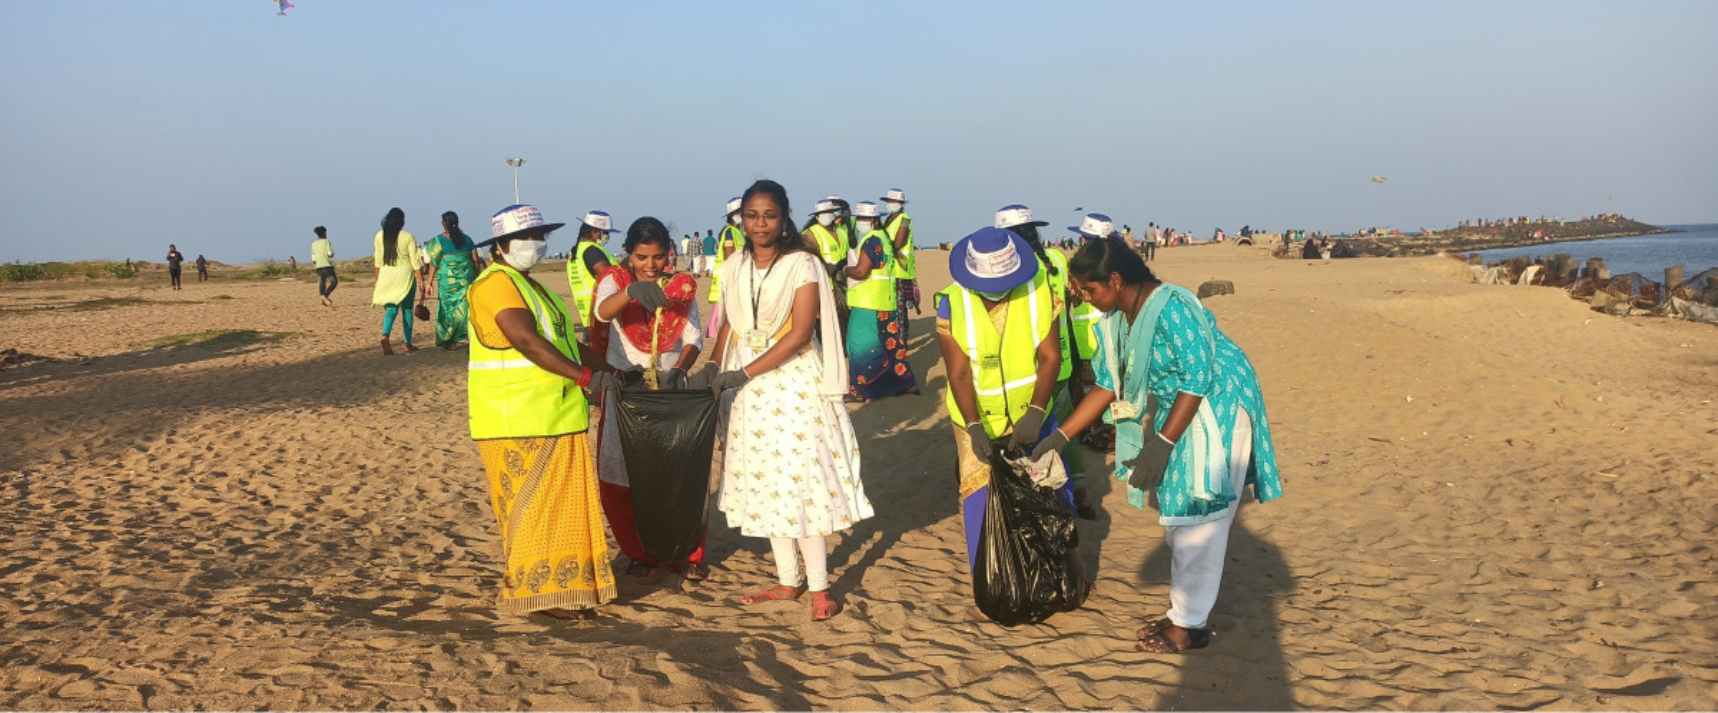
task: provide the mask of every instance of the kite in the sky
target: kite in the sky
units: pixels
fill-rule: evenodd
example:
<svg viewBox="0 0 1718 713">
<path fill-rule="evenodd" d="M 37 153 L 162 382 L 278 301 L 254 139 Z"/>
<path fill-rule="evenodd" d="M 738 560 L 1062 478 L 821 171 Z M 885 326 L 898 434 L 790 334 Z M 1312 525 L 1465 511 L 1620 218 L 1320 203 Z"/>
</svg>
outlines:
<svg viewBox="0 0 1718 713">
<path fill-rule="evenodd" d="M 286 16 L 288 10 L 293 8 L 295 4 L 290 0 L 272 0 L 277 6 L 278 9 L 277 16 Z"/>
<path fill-rule="evenodd" d="M 1387 182 L 1387 177 L 1383 176 L 1375 176 L 1370 177 L 1370 181 L 1375 184 L 1383 184 Z"/>
</svg>

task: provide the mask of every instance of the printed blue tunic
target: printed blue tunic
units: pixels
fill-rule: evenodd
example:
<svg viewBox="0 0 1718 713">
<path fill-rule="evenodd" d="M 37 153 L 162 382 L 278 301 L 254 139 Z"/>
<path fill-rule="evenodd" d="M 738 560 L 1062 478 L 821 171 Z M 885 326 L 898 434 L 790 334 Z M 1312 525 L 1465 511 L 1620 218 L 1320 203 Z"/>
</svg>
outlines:
<svg viewBox="0 0 1718 713">
<path fill-rule="evenodd" d="M 1227 463 L 1238 412 L 1244 410 L 1252 423 L 1251 464 L 1246 480 L 1260 503 L 1281 497 L 1282 486 L 1263 398 L 1253 366 L 1241 349 L 1216 327 L 1215 318 L 1187 289 L 1165 283 L 1154 290 L 1131 326 L 1121 310 L 1107 314 L 1097 327 L 1100 345 L 1093 363 L 1097 384 L 1138 407 L 1137 418 L 1104 419 L 1117 425 L 1115 478 L 1126 481 L 1132 473 L 1125 463 L 1136 457 L 1146 436 L 1142 422 L 1148 394 L 1155 397 L 1158 408 L 1152 431 L 1162 430 L 1178 392 L 1204 398 L 1198 415 L 1174 448 L 1168 470 L 1156 493 L 1162 525 L 1194 525 L 1220 517 L 1240 497 L 1228 476 Z M 1129 502 L 1144 508 L 1144 492 L 1129 487 Z"/>
</svg>

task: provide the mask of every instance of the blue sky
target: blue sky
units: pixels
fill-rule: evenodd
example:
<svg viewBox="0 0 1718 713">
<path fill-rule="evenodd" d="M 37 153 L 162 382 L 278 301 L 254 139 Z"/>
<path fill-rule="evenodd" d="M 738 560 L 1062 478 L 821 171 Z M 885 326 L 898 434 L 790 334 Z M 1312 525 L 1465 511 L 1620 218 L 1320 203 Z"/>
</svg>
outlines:
<svg viewBox="0 0 1718 713">
<path fill-rule="evenodd" d="M 682 232 L 718 225 L 722 203 L 759 176 L 787 185 L 799 217 L 826 192 L 868 199 L 895 185 L 908 191 L 920 243 L 950 242 L 987 223 L 994 207 L 1023 201 L 1056 226 L 1071 224 L 1078 205 L 1140 227 L 1151 220 L 1204 234 L 1220 224 L 1343 230 L 1379 223 L 1414 229 L 1480 216 L 1618 211 L 1660 223 L 1718 220 L 1718 2 L 1311 3 L 735 3 L 304 0 L 284 19 L 267 0 L 1 2 L 0 201 L 9 229 L 0 260 L 160 256 L 167 243 L 228 262 L 304 253 L 312 225 L 327 224 L 343 257 L 357 257 L 389 206 L 402 206 L 420 239 L 435 234 L 440 211 L 457 210 L 475 235 L 512 196 L 505 156 L 523 154 L 522 196 L 559 221 L 601 207 L 622 223 L 653 214 Z"/>
</svg>

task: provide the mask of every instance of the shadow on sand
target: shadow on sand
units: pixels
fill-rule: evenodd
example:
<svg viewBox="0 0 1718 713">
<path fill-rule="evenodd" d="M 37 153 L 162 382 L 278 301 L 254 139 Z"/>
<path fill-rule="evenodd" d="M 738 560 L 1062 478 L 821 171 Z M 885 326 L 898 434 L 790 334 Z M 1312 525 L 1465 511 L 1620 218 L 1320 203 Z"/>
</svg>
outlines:
<svg viewBox="0 0 1718 713">
<path fill-rule="evenodd" d="M 1295 706 L 1280 638 L 1280 622 L 1275 601 L 1292 593 L 1295 585 L 1280 548 L 1243 526 L 1244 510 L 1230 533 L 1221 591 L 1209 621 L 1217 636 L 1209 648 L 1188 654 L 1181 666 L 1181 682 L 1175 691 L 1152 707 L 1201 710 L 1288 710 Z M 1167 546 L 1159 543 L 1142 563 L 1138 576 L 1142 583 L 1169 585 L 1171 554 Z"/>
</svg>

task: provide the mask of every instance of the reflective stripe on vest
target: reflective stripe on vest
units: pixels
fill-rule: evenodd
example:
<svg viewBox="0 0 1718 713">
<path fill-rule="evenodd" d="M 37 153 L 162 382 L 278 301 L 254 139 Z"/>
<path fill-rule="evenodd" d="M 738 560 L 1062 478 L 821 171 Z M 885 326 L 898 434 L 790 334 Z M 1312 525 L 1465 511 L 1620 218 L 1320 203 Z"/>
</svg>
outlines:
<svg viewBox="0 0 1718 713">
<path fill-rule="evenodd" d="M 818 247 L 822 260 L 828 265 L 843 265 L 849 249 L 842 237 L 832 230 L 814 222 L 808 230 Z"/>
<path fill-rule="evenodd" d="M 865 280 L 859 281 L 850 280 L 847 290 L 847 301 L 849 306 L 873 310 L 881 312 L 894 311 L 897 307 L 896 276 L 893 269 L 895 260 L 886 235 L 882 230 L 873 229 L 862 238 L 859 243 L 861 252 L 865 243 L 874 238 L 882 242 L 883 248 L 883 264 L 874 266 Z"/>
<path fill-rule="evenodd" d="M 468 404 L 470 433 L 474 439 L 545 437 L 582 432 L 588 428 L 588 405 L 583 391 L 574 381 L 540 368 L 513 348 L 495 349 L 485 346 L 478 337 L 474 320 L 468 320 Z M 567 332 L 574 317 L 558 296 L 535 286 L 524 275 L 497 260 L 477 278 L 479 282 L 497 272 L 506 274 L 532 314 L 538 333 L 568 359 L 578 363 L 578 353 Z"/>
<path fill-rule="evenodd" d="M 723 262 L 723 253 L 725 245 L 732 245 L 736 253 L 744 248 L 744 237 L 742 231 L 730 223 L 724 225 L 719 234 L 716 249 L 714 266 L 712 270 L 707 301 L 711 303 L 719 302 L 720 296 L 720 269 Z"/>
<path fill-rule="evenodd" d="M 893 249 L 893 240 L 905 224 L 907 235 L 905 243 L 900 247 L 900 255 L 896 258 L 893 272 L 895 277 L 902 279 L 916 279 L 916 247 L 913 241 L 910 224 L 910 216 L 903 210 L 890 216 L 888 223 L 883 227 L 889 238 L 888 247 Z"/>
<path fill-rule="evenodd" d="M 1054 312 L 1048 282 L 1041 272 L 1030 283 L 1014 288 L 1005 302 L 1007 313 L 1003 334 L 998 335 L 981 297 L 958 285 L 952 285 L 941 293 L 949 300 L 952 337 L 968 358 L 973 376 L 974 387 L 986 432 L 993 437 L 1003 436 L 1027 410 L 1037 381 L 1037 346 L 1051 331 Z M 963 427 L 966 423 L 955 400 L 952 388 L 946 388 L 945 404 L 954 422 Z M 987 357 L 996 360 L 987 366 Z"/>
<path fill-rule="evenodd" d="M 601 244 L 582 240 L 575 248 L 566 270 L 570 289 L 577 310 L 576 314 L 578 326 L 589 328 L 592 323 L 592 310 L 596 280 L 585 264 L 585 255 L 592 247 L 600 252 L 611 266 L 618 264 L 615 258 Z"/>
</svg>

